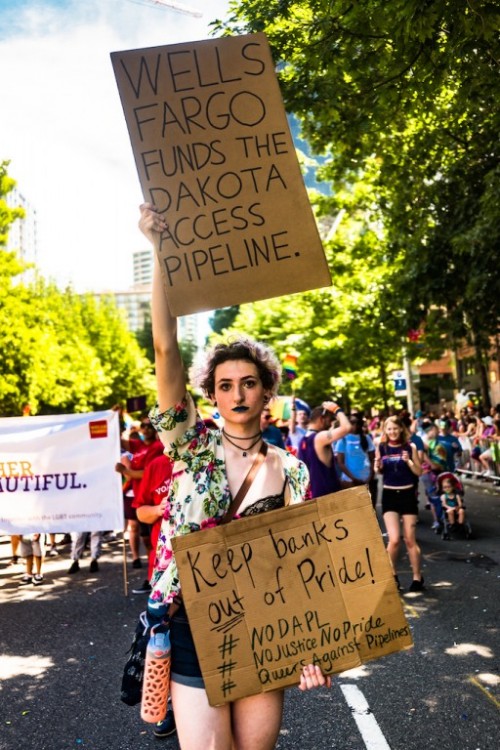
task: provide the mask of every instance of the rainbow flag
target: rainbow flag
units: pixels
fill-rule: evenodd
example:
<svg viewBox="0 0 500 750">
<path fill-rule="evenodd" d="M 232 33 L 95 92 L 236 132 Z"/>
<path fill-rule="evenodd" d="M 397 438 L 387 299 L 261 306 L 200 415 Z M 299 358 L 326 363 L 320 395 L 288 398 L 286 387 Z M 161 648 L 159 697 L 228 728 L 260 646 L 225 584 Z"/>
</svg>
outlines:
<svg viewBox="0 0 500 750">
<path fill-rule="evenodd" d="M 283 370 L 285 377 L 289 380 L 293 380 L 297 378 L 298 372 L 297 362 L 298 358 L 297 356 L 290 354 L 286 354 L 283 364 Z"/>
</svg>

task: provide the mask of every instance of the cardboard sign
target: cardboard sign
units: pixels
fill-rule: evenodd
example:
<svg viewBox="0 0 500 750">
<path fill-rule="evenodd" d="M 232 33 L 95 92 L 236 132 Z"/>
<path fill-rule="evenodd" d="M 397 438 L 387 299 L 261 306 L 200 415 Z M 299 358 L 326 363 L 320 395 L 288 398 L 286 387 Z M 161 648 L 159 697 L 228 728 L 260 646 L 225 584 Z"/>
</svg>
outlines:
<svg viewBox="0 0 500 750">
<path fill-rule="evenodd" d="M 226 525 L 172 539 L 183 593 L 210 704 L 216 706 L 242 697 L 298 684 L 302 666 L 311 663 L 320 665 L 324 673 L 337 673 L 412 645 L 412 638 L 396 587 L 392 571 L 369 494 L 365 487 L 356 487 L 298 505 L 234 521 Z"/>
<path fill-rule="evenodd" d="M 170 223 L 158 247 L 170 308 L 176 316 L 331 285 L 330 275 L 296 156 L 266 36 L 262 33 L 113 53 L 111 57 L 145 201 L 153 203 Z"/>
</svg>

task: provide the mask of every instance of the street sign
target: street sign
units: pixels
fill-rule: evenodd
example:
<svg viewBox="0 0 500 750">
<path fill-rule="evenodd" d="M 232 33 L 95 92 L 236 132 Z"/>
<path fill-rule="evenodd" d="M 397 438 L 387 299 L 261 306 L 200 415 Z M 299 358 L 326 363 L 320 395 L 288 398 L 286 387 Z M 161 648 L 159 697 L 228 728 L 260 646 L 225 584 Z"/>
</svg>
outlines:
<svg viewBox="0 0 500 750">
<path fill-rule="evenodd" d="M 392 377 L 394 384 L 394 388 L 398 395 L 405 395 L 407 388 L 406 374 L 404 370 L 398 370 L 392 372 Z"/>
<path fill-rule="evenodd" d="M 402 391 L 406 392 L 407 385 L 406 383 L 406 379 L 402 378 L 394 380 L 394 385 L 395 391 L 399 393 L 398 394 L 402 395 L 401 393 Z"/>
</svg>

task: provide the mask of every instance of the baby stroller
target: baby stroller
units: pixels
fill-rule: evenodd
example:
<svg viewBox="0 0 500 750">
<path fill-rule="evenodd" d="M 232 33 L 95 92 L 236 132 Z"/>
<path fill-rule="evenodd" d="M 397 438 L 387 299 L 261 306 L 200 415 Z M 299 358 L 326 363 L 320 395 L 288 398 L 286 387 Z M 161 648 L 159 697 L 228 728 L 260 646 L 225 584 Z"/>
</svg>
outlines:
<svg viewBox="0 0 500 750">
<path fill-rule="evenodd" d="M 453 523 L 450 522 L 448 515 L 443 508 L 442 525 L 442 540 L 448 540 L 461 537 L 467 539 L 472 538 L 472 528 L 466 516 L 460 524 L 458 520 L 458 511 L 455 511 L 455 519 Z M 451 472 L 443 472 L 437 476 L 437 487 L 440 497 L 443 493 L 443 483 L 447 480 L 452 484 L 453 488 L 462 498 L 462 507 L 465 511 L 466 507 L 463 501 L 465 492 L 463 485 L 458 476 Z"/>
</svg>

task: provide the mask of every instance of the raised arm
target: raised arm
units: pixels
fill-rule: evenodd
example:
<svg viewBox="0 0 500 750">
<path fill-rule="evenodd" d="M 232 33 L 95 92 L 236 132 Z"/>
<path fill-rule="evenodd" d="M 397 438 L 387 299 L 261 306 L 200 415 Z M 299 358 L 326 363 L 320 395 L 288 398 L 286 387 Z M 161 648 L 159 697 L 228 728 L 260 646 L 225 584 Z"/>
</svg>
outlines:
<svg viewBox="0 0 500 750">
<path fill-rule="evenodd" d="M 328 402 L 324 401 L 322 405 L 324 409 L 331 412 L 339 423 L 337 427 L 331 427 L 327 430 L 323 430 L 318 433 L 315 439 L 315 444 L 319 447 L 323 447 L 331 445 L 335 441 L 339 440 L 351 431 L 351 424 L 349 419 L 345 414 L 339 405 L 334 402 Z"/>
<path fill-rule="evenodd" d="M 152 325 L 158 398 L 159 407 L 162 412 L 178 403 L 184 397 L 186 389 L 186 379 L 177 339 L 177 320 L 171 313 L 167 301 L 158 254 L 161 234 L 168 226 L 166 222 L 151 204 L 145 204 L 140 207 L 141 216 L 138 227 L 154 246 L 154 263 L 152 293 Z"/>
</svg>

